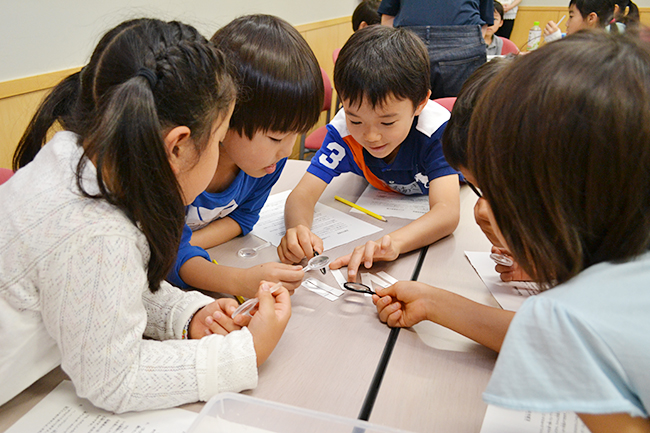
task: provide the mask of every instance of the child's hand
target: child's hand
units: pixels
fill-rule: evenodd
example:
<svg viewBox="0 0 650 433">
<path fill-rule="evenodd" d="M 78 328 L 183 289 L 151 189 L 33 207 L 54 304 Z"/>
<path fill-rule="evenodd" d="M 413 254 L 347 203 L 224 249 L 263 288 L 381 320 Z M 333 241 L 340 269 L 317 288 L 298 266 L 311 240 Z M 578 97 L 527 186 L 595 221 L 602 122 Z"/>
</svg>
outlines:
<svg viewBox="0 0 650 433">
<path fill-rule="evenodd" d="M 428 318 L 428 309 L 433 307 L 430 304 L 430 297 L 434 288 L 425 284 L 411 281 L 399 281 L 393 285 L 376 291 L 377 295 L 373 295 L 373 301 L 376 305 L 380 320 L 391 327 L 410 327 Z"/>
<path fill-rule="evenodd" d="M 257 292 L 252 287 L 258 287 L 261 281 L 280 282 L 288 290 L 290 295 L 299 287 L 302 281 L 304 274 L 300 265 L 290 265 L 279 263 L 269 262 L 246 269 L 244 274 L 245 282 L 245 290 L 240 294 L 248 298 L 254 297 Z"/>
<path fill-rule="evenodd" d="M 501 280 L 505 282 L 516 281 L 533 281 L 532 278 L 513 260 L 513 266 L 506 266 L 499 264 L 495 265 L 495 269 L 500 275 Z M 508 250 L 501 248 L 496 247 L 492 246 L 492 253 L 501 254 L 510 257 L 512 260 L 512 255 Z"/>
<path fill-rule="evenodd" d="M 248 328 L 252 335 L 257 357 L 257 366 L 261 365 L 269 356 L 279 341 L 291 315 L 291 304 L 289 292 L 284 288 L 279 288 L 275 293 L 271 294 L 269 290 L 274 284 L 263 281 L 260 285 L 260 289 L 257 294 L 259 301 L 258 308 L 249 323 Z M 241 317 L 245 315 L 236 316 L 238 324 Z"/>
<path fill-rule="evenodd" d="M 334 260 L 330 265 L 330 269 L 338 269 L 347 265 L 348 269 L 348 281 L 356 281 L 357 272 L 362 261 L 366 269 L 371 268 L 374 261 L 390 261 L 394 260 L 399 256 L 400 252 L 392 241 L 390 235 L 385 235 L 380 241 L 368 241 L 365 245 L 357 246 L 352 253 Z"/>
<path fill-rule="evenodd" d="M 207 335 L 216 334 L 225 335 L 232 331 L 241 329 L 241 325 L 236 325 L 230 316 L 237 307 L 237 301 L 230 298 L 221 298 L 207 305 L 198 311 L 193 317 L 190 323 L 189 332 L 189 338 L 195 339 L 199 339 Z"/>
<path fill-rule="evenodd" d="M 551 20 L 546 25 L 543 31 L 544 36 L 548 36 L 561 30 L 559 28 L 555 22 Z"/>
<path fill-rule="evenodd" d="M 474 215 L 476 223 L 477 223 L 490 242 L 497 247 L 502 248 L 503 246 L 500 241 L 493 227 L 492 226 L 488 216 L 488 210 L 489 206 L 487 201 L 483 198 L 479 198 L 474 207 Z"/>
<path fill-rule="evenodd" d="M 323 252 L 323 242 L 319 237 L 312 233 L 308 226 L 303 225 L 299 225 L 287 230 L 277 249 L 278 255 L 282 263 L 300 263 L 304 258 L 311 259 L 314 255 L 314 251 L 318 252 L 319 254 Z"/>
</svg>

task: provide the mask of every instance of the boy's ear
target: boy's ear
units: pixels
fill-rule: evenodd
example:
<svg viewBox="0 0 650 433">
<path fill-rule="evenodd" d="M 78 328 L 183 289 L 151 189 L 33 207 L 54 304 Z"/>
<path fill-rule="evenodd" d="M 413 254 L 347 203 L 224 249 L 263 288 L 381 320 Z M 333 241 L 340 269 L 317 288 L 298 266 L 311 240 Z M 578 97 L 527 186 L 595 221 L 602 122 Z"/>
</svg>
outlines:
<svg viewBox="0 0 650 433">
<path fill-rule="evenodd" d="M 358 30 L 362 29 L 368 26 L 367 22 L 363 21 L 359 24 Z"/>
<path fill-rule="evenodd" d="M 190 139 L 191 133 L 190 129 L 185 126 L 177 126 L 168 132 L 164 138 L 165 147 L 170 165 L 173 171 L 176 175 L 183 171 L 185 167 L 195 159 L 194 146 Z"/>
<path fill-rule="evenodd" d="M 421 103 L 417 105 L 415 111 L 414 116 L 418 116 L 422 111 L 426 105 L 429 100 L 429 98 L 431 95 L 431 90 L 428 90 L 428 92 L 427 96 Z"/>
<path fill-rule="evenodd" d="M 587 22 L 590 27 L 594 27 L 597 26 L 598 22 L 598 15 L 594 12 L 590 12 L 592 13 L 589 13 L 586 19 Z"/>
</svg>

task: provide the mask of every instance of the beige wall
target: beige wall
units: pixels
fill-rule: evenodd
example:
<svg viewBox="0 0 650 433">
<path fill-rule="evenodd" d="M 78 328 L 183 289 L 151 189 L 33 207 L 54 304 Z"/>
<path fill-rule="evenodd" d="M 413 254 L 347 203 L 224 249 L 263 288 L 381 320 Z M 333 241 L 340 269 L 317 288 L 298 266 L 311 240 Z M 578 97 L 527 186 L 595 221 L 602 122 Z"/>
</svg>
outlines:
<svg viewBox="0 0 650 433">
<path fill-rule="evenodd" d="M 49 89 L 64 77 L 78 70 L 78 68 L 74 68 L 21 79 L 0 82 L 0 167 L 10 168 L 12 155 L 19 140 L 36 108 Z M 319 22 L 296 26 L 313 49 L 319 62 L 331 77 L 333 70 L 332 52 L 343 45 L 352 32 L 349 16 Z M 324 124 L 324 115 L 319 124 Z M 293 154 L 297 155 L 297 149 Z"/>
</svg>

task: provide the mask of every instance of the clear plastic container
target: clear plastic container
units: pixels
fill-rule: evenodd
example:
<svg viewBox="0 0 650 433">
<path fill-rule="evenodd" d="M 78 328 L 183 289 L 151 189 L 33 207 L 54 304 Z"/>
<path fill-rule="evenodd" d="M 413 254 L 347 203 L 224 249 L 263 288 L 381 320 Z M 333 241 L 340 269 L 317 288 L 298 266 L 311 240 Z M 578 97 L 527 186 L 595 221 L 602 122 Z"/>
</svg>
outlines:
<svg viewBox="0 0 650 433">
<path fill-rule="evenodd" d="M 535 21 L 533 27 L 529 31 L 527 46 L 527 50 L 530 51 L 536 50 L 539 47 L 542 36 L 542 29 L 540 28 L 539 21 Z"/>
<path fill-rule="evenodd" d="M 222 393 L 215 396 L 208 401 L 194 422 L 190 427 L 187 433 L 333 433 L 409 433 L 404 431 L 376 425 L 363 421 L 267 401 L 242 394 L 230 393 Z"/>
</svg>

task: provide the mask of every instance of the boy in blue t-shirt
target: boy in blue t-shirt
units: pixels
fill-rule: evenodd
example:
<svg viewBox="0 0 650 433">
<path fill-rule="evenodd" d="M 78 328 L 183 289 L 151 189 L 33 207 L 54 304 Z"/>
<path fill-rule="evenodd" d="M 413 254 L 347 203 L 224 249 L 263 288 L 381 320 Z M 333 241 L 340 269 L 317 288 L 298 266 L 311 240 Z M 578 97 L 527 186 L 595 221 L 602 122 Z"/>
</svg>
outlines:
<svg viewBox="0 0 650 433">
<path fill-rule="evenodd" d="M 285 210 L 286 233 L 278 249 L 279 258 L 286 263 L 297 263 L 305 257 L 312 258 L 314 251 L 322 253 L 323 241 L 310 231 L 314 206 L 333 177 L 345 172 L 352 172 L 365 177 L 368 182 L 379 189 L 409 195 L 429 195 L 430 210 L 420 218 L 380 239 L 355 248 L 354 252 L 331 262 L 332 270 L 348 265 L 348 280 L 355 280 L 359 265 L 363 262 L 367 269 L 375 260 L 395 260 L 400 254 L 428 245 L 454 232 L 459 220 L 459 175 L 444 159 L 440 139 L 450 115 L 446 109 L 429 99 L 429 63 L 426 49 L 420 39 L 406 30 L 373 25 L 354 33 L 342 49 L 335 65 L 334 82 L 343 107 L 328 126 L 328 134 L 303 178 L 287 199 Z"/>
<path fill-rule="evenodd" d="M 253 297 L 257 292 L 260 281 L 280 282 L 291 291 L 299 286 L 304 275 L 301 267 L 278 263 L 268 263 L 245 269 L 213 264 L 205 249 L 221 244 L 237 236 L 249 233 L 259 218 L 259 213 L 279 177 L 299 133 L 307 132 L 318 119 L 323 103 L 323 84 L 321 72 L 314 54 L 297 30 L 285 21 L 270 15 L 250 15 L 238 18 L 216 32 L 211 41 L 228 59 L 234 66 L 234 74 L 240 89 L 228 132 L 221 145 L 217 169 L 207 189 L 187 207 L 186 222 L 175 266 L 167 278 L 170 282 L 182 288 L 193 287 L 210 291 Z"/>
</svg>

